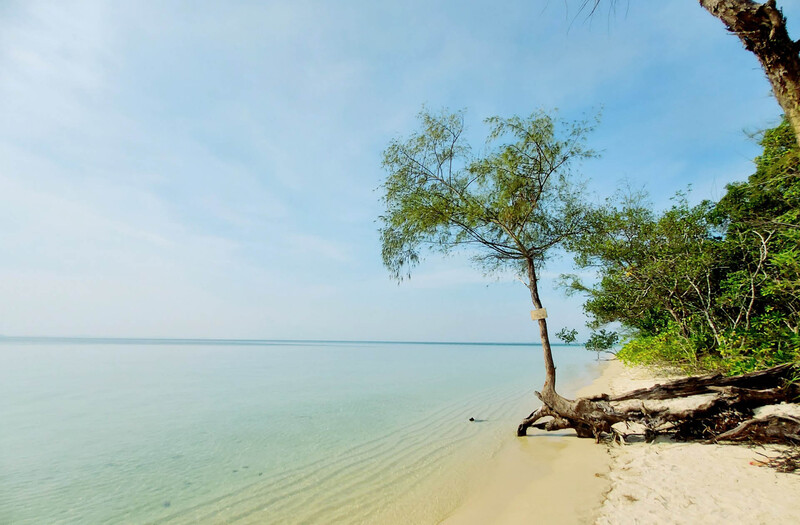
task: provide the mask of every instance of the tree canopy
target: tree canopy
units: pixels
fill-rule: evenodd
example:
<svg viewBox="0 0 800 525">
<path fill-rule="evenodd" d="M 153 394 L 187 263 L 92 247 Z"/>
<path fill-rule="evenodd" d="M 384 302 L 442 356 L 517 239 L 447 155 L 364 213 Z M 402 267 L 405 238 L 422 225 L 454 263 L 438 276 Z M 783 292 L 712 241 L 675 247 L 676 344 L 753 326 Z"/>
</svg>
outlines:
<svg viewBox="0 0 800 525">
<path fill-rule="evenodd" d="M 487 141 L 491 149 L 485 156 L 475 157 L 465 140 L 463 112 L 434 114 L 424 111 L 419 114 L 421 130 L 404 141 L 394 140 L 384 152 L 383 166 L 389 172 L 383 187 L 386 212 L 381 218 L 382 261 L 396 279 L 406 278 L 424 250 L 444 252 L 463 247 L 478 265 L 484 270 L 513 269 L 525 277 L 529 277 L 527 261 L 539 268 L 547 251 L 584 228 L 585 206 L 581 198 L 583 184 L 575 181 L 573 169 L 579 161 L 595 155 L 585 144 L 585 136 L 592 128 L 585 122 L 565 122 L 540 111 L 526 118 L 490 118 L 485 121 L 490 127 Z"/>
<path fill-rule="evenodd" d="M 685 194 L 678 194 L 669 210 L 656 214 L 641 194 L 630 194 L 616 203 L 610 203 L 594 216 L 595 227 L 574 244 L 578 266 L 597 268 L 600 278 L 594 286 L 588 286 L 573 277 L 566 280 L 569 288 L 589 294 L 584 307 L 596 328 L 610 322 L 620 322 L 633 335 L 619 354 L 621 358 L 645 363 L 668 362 L 690 369 L 721 368 L 735 374 L 800 359 L 800 189 L 800 151 L 789 123 L 785 120 L 781 125 L 762 134 L 763 154 L 756 159 L 756 171 L 747 181 L 730 184 L 719 203 L 706 201 L 690 207 Z"/>
</svg>

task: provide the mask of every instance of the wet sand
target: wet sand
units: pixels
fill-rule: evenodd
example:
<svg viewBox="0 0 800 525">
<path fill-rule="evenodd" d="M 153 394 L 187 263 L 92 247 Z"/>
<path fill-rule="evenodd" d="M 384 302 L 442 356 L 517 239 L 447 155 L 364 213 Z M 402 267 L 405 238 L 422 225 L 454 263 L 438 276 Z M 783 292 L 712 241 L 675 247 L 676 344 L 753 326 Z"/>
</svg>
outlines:
<svg viewBox="0 0 800 525">
<path fill-rule="evenodd" d="M 530 430 L 528 437 L 511 440 L 495 457 L 484 477 L 461 507 L 443 522 L 448 525 L 546 523 L 573 524 L 596 524 L 775 523 L 794 523 L 797 519 L 797 502 L 800 497 L 800 475 L 780 473 L 763 465 L 764 458 L 779 453 L 780 447 L 750 447 L 738 445 L 706 445 L 698 443 L 677 443 L 663 438 L 650 445 L 634 439 L 627 445 L 595 445 L 593 440 L 579 439 L 572 432 L 552 433 Z M 612 361 L 605 365 L 601 377 L 577 394 L 584 395 L 605 391 L 616 393 L 648 386 L 668 378 L 656 378 L 651 371 L 639 368 L 625 368 L 620 362 Z"/>
<path fill-rule="evenodd" d="M 530 429 L 527 437 L 510 439 L 508 444 L 499 452 L 483 479 L 464 504 L 442 523 L 449 525 L 509 524 L 530 523 L 556 523 L 566 525 L 592 523 L 610 487 L 608 476 L 610 461 L 607 446 L 597 444 L 591 439 L 578 439 L 574 431 L 548 432 Z M 576 393 L 580 396 L 607 391 L 614 375 L 621 373 L 619 368 L 605 362 L 600 377 Z"/>
</svg>

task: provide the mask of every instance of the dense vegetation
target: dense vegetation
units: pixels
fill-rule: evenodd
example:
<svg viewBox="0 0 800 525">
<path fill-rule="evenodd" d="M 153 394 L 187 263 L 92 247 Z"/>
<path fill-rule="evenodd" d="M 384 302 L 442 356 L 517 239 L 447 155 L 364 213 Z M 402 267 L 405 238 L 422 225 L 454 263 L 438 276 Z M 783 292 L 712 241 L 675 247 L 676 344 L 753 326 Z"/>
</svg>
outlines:
<svg viewBox="0 0 800 525">
<path fill-rule="evenodd" d="M 730 184 L 724 197 L 717 203 L 706 201 L 690 207 L 685 194 L 677 194 L 670 209 L 658 215 L 640 194 L 628 192 L 596 212 L 591 231 L 572 244 L 579 267 L 596 267 L 600 279 L 590 287 L 571 275 L 564 281 L 569 289 L 589 294 L 584 308 L 591 317 L 593 329 L 617 321 L 629 337 L 617 356 L 628 362 L 675 365 L 690 371 L 718 369 L 734 375 L 800 359 L 800 152 L 792 129 L 786 121 L 761 135 L 762 154 L 756 159 L 756 172 L 745 182 Z"/>
</svg>

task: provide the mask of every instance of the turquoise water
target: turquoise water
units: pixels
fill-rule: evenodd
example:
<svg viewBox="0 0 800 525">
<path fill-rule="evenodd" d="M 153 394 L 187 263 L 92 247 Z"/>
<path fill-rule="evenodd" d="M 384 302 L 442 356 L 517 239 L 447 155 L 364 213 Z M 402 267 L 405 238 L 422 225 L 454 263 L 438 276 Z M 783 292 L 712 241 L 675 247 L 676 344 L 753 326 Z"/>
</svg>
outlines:
<svg viewBox="0 0 800 525">
<path fill-rule="evenodd" d="M 536 406 L 532 391 L 542 385 L 540 346 L 401 343 L 181 341 L 4 340 L 0 345 L 0 523 L 437 523 L 456 507 L 485 462 L 513 435 L 517 422 Z M 555 347 L 560 385 L 586 383 L 595 373 L 594 354 L 575 347 Z"/>
</svg>

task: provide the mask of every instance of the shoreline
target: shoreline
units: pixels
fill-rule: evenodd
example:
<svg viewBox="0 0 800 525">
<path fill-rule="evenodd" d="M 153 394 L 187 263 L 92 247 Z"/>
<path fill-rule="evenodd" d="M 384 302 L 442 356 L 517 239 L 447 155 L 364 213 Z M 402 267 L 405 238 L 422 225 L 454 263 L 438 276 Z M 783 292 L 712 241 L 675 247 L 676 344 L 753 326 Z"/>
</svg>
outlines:
<svg viewBox="0 0 800 525">
<path fill-rule="evenodd" d="M 632 438 L 627 445 L 595 444 L 593 439 L 578 439 L 572 430 L 548 433 L 531 428 L 526 438 L 516 438 L 505 445 L 495 457 L 483 480 L 457 509 L 441 523 L 445 525 L 458 525 L 542 523 L 611 525 L 617 523 L 648 524 L 718 523 L 786 523 L 796 518 L 796 502 L 800 492 L 800 475 L 780 473 L 763 465 L 764 458 L 778 453 L 779 446 L 709 445 L 695 442 L 683 443 L 660 438 L 651 444 Z M 578 397 L 602 392 L 617 393 L 649 386 L 670 379 L 643 368 L 629 368 L 612 359 L 604 363 L 599 377 L 576 393 Z"/>
<path fill-rule="evenodd" d="M 497 453 L 483 479 L 452 514 L 442 521 L 441 525 L 466 525 L 499 524 L 507 525 L 534 522 L 574 525 L 593 523 L 611 486 L 608 476 L 611 460 L 605 445 L 597 444 L 591 439 L 579 439 L 572 429 L 554 432 L 531 429 L 525 438 L 514 437 Z M 621 372 L 611 361 L 599 363 L 599 375 L 589 384 L 579 388 L 574 395 L 578 397 L 607 391 L 615 376 Z"/>
</svg>

